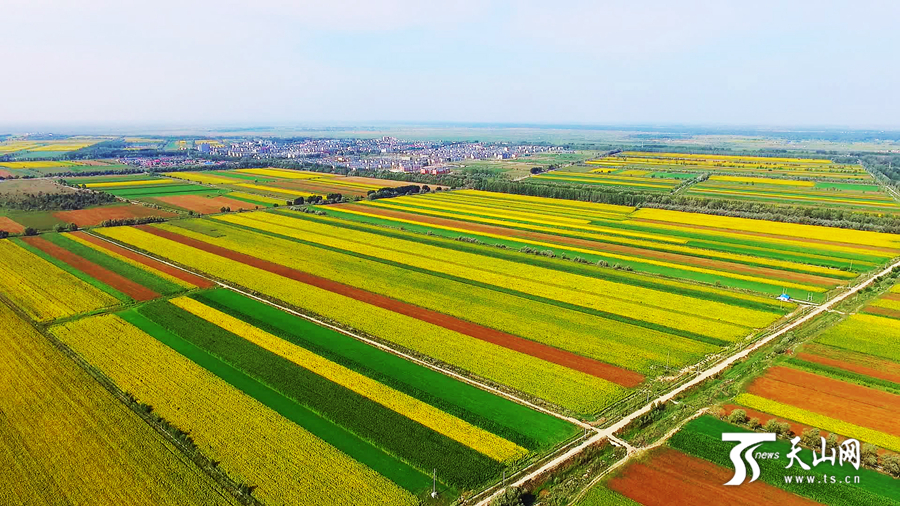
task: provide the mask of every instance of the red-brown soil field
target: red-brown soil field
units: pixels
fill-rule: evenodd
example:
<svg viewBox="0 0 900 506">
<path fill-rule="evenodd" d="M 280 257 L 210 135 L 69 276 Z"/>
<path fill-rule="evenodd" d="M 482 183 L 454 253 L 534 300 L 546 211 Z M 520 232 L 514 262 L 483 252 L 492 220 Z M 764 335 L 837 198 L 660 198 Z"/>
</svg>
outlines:
<svg viewBox="0 0 900 506">
<path fill-rule="evenodd" d="M 40 237 L 28 237 L 23 239 L 26 243 L 39 249 L 59 260 L 138 301 L 152 300 L 160 296 L 156 292 L 119 275 L 68 251 Z"/>
<path fill-rule="evenodd" d="M 183 195 L 177 196 L 156 197 L 155 200 L 184 209 L 196 212 L 202 214 L 209 214 L 220 213 L 222 207 L 228 207 L 233 211 L 237 211 L 241 209 L 250 210 L 257 209 L 257 205 L 221 196 L 211 198 L 199 195 Z"/>
<path fill-rule="evenodd" d="M 211 288 L 217 285 L 215 283 L 204 278 L 200 277 L 178 268 L 171 266 L 121 247 L 117 245 L 79 231 L 74 233 L 80 238 L 92 243 L 98 245 L 107 250 L 125 257 L 157 270 L 163 272 L 183 281 L 190 283 L 199 288 Z"/>
<path fill-rule="evenodd" d="M 24 227 L 20 224 L 7 217 L 0 216 L 0 230 L 15 234 L 24 232 Z"/>
<path fill-rule="evenodd" d="M 814 345 L 807 345 L 796 355 L 797 359 L 837 368 L 875 378 L 900 383 L 900 364 L 887 360 L 856 353 Z"/>
<path fill-rule="evenodd" d="M 654 454 L 647 462 L 630 464 L 617 476 L 608 482 L 608 488 L 646 506 L 695 506 L 715 503 L 742 506 L 810 506 L 818 504 L 760 481 L 733 487 L 723 485 L 732 478 L 733 471 L 704 460 L 690 456 L 673 449 L 665 448 Z"/>
<path fill-rule="evenodd" d="M 867 313 L 896 319 L 900 319 L 900 311 L 895 310 L 888 308 L 877 306 L 868 306 L 863 309 L 863 313 Z"/>
<path fill-rule="evenodd" d="M 152 216 L 158 216 L 164 218 L 178 216 L 170 212 L 132 204 L 125 205 L 105 206 L 88 209 L 69 211 L 63 211 L 54 213 L 54 217 L 67 223 L 74 223 L 80 227 L 85 227 L 96 226 L 106 220 L 136 218 Z"/>
<path fill-rule="evenodd" d="M 766 375 L 753 381 L 747 389 L 749 393 L 794 406 L 860 426 L 869 428 L 895 435 L 900 435 L 900 426 L 896 422 L 900 413 L 900 396 L 878 390 L 860 386 L 797 370 L 783 367 L 773 367 Z"/>
</svg>

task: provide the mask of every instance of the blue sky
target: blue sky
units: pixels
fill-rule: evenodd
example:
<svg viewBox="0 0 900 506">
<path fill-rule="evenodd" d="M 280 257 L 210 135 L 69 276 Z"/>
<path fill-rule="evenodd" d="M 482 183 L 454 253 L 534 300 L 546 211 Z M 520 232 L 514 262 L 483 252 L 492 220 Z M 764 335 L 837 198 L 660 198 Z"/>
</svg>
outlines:
<svg viewBox="0 0 900 506">
<path fill-rule="evenodd" d="M 880 1 L 724 2 L 720 1 L 512 2 L 475 1 L 439 2 L 334 0 L 330 2 L 166 0 L 139 3 L 116 0 L 4 0 L 0 84 L 0 125 L 109 124 L 287 124 L 323 122 L 424 121 L 615 124 L 800 125 L 900 128 L 900 30 L 900 2 Z"/>
</svg>

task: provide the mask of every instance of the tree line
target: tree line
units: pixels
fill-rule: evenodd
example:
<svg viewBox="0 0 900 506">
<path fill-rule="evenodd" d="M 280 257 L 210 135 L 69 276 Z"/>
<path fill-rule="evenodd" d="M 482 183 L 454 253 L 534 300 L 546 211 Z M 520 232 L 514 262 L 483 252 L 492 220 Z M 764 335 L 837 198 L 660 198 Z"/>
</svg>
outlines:
<svg viewBox="0 0 900 506">
<path fill-rule="evenodd" d="M 61 193 L 49 193 L 39 192 L 35 194 L 9 195 L 0 194 L 0 207 L 29 211 L 68 210 L 77 210 L 115 202 L 116 198 L 112 195 L 107 193 L 90 191 L 73 191 Z"/>
</svg>

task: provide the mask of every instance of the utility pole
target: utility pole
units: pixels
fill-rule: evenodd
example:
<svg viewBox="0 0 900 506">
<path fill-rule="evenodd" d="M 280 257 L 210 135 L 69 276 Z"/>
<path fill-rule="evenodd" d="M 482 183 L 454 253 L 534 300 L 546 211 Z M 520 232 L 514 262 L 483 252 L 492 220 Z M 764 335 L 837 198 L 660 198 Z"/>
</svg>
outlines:
<svg viewBox="0 0 900 506">
<path fill-rule="evenodd" d="M 433 490 L 431 494 L 432 499 L 433 498 L 437 498 L 438 494 L 436 490 L 436 468 L 434 468 L 433 473 Z"/>
</svg>

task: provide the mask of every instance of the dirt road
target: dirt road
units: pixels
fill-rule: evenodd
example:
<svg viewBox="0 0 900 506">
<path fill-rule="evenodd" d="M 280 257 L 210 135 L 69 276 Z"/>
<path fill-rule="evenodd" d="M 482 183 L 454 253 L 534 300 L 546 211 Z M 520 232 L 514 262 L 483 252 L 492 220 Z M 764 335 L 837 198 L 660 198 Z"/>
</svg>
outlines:
<svg viewBox="0 0 900 506">
<path fill-rule="evenodd" d="M 554 469 L 582 451 L 590 445 L 612 436 L 619 430 L 625 427 L 635 419 L 649 412 L 653 404 L 657 402 L 666 403 L 681 393 L 715 376 L 736 362 L 746 357 L 751 353 L 827 311 L 832 307 L 873 283 L 875 278 L 890 273 L 893 268 L 900 267 L 900 260 L 865 281 L 838 295 L 817 307 L 806 315 L 790 323 L 768 336 L 758 341 L 752 345 L 722 360 L 713 367 L 700 374 L 696 378 L 673 390 L 651 400 L 642 408 L 633 412 L 615 424 L 604 429 L 596 429 L 596 434 L 583 444 L 546 463 L 533 471 L 524 474 L 516 481 L 510 485 L 518 487 Z M 494 497 L 504 490 L 499 489 L 476 504 L 479 506 L 487 506 Z"/>
</svg>

